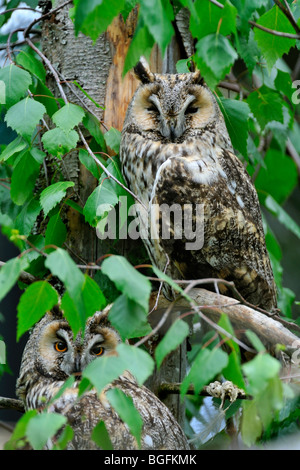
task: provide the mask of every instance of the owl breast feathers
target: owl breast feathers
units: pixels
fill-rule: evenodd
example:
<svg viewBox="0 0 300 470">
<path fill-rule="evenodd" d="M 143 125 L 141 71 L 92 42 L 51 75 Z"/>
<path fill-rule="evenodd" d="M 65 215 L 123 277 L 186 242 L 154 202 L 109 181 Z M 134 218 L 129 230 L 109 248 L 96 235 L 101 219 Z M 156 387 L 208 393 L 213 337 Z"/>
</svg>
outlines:
<svg viewBox="0 0 300 470">
<path fill-rule="evenodd" d="M 93 429 L 100 421 L 104 422 L 114 450 L 131 450 L 139 448 L 136 439 L 111 405 L 106 395 L 109 390 L 117 388 L 130 397 L 143 422 L 141 437 L 141 450 L 159 450 L 164 449 L 185 450 L 190 448 L 182 430 L 166 406 L 149 390 L 143 386 L 139 386 L 134 377 L 127 370 L 118 378 L 104 388 L 100 394 L 94 389 L 87 391 L 78 397 L 80 377 L 69 387 L 63 390 L 66 380 L 73 375 L 78 378 L 85 367 L 97 357 L 116 354 L 116 348 L 121 341 L 119 334 L 111 325 L 107 318 L 109 307 L 102 312 L 98 312 L 88 320 L 83 340 L 81 333 L 74 339 L 70 326 L 60 312 L 46 314 L 41 321 L 36 324 L 27 343 L 23 354 L 17 386 L 17 394 L 24 403 L 26 409 L 42 409 L 48 405 L 48 411 L 64 415 L 73 430 L 73 438 L 67 445 L 67 450 L 95 450 L 100 448 L 92 438 Z M 46 447 L 51 449 L 55 441 L 55 437 Z"/>
<path fill-rule="evenodd" d="M 254 185 L 239 159 L 235 156 L 222 114 L 213 93 L 204 85 L 199 73 L 158 75 L 152 72 L 140 61 L 134 70 L 141 81 L 128 108 L 123 128 L 120 151 L 120 157 L 123 173 L 129 187 L 142 204 L 136 204 L 140 222 L 140 230 L 148 235 L 143 238 L 151 260 L 160 270 L 166 269 L 167 274 L 174 279 L 194 279 L 217 278 L 233 281 L 240 294 L 250 303 L 270 311 L 276 308 L 276 287 L 266 247 L 259 202 Z M 165 295 L 170 299 L 173 294 L 165 285 Z"/>
</svg>

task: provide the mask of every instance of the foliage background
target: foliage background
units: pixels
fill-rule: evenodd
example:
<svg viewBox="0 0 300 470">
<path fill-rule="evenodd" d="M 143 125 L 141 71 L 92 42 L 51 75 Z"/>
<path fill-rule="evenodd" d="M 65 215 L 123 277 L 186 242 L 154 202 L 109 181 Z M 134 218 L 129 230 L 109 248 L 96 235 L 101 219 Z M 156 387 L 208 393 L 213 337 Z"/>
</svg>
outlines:
<svg viewBox="0 0 300 470">
<path fill-rule="evenodd" d="M 95 157 L 95 151 L 107 152 L 108 147 L 118 152 L 120 133 L 113 129 L 103 135 L 87 110 L 66 101 L 63 94 L 56 101 L 47 86 L 43 57 L 31 48 L 28 32 L 23 45 L 18 43 L 17 33 L 1 35 L 1 42 L 8 51 L 15 48 L 15 52 L 7 54 L 0 75 L 6 86 L 6 101 L 2 103 L 0 171 L 0 221 L 2 233 L 13 243 L 20 255 L 12 256 L 0 271 L 0 300 L 4 299 L 16 284 L 23 269 L 39 280 L 28 286 L 19 282 L 22 294 L 17 310 L 16 336 L 18 341 L 45 312 L 58 302 L 58 291 L 53 279 L 58 278 L 63 288 L 62 307 L 75 333 L 84 326 L 86 318 L 113 298 L 115 302 L 110 318 L 124 338 L 138 338 L 150 330 L 146 320 L 151 282 L 122 257 L 114 256 L 103 260 L 101 270 L 116 288 L 105 295 L 103 283 L 97 278 L 93 279 L 76 266 L 64 245 L 68 230 L 61 216 L 64 205 L 69 204 L 80 212 L 88 224 L 95 228 L 105 219 L 107 210 L 99 214 L 99 201 L 105 208 L 116 206 L 126 191 L 107 177 L 107 172 L 123 183 L 117 158 L 105 160 Z M 300 7 L 298 1 L 244 0 L 224 0 L 220 2 L 205 0 L 152 0 L 90 1 L 76 0 L 71 13 L 76 35 L 80 31 L 95 40 L 120 12 L 125 19 L 133 7 L 139 4 L 138 25 L 126 58 L 124 74 L 134 66 L 141 54 L 148 58 L 155 42 L 164 53 L 174 33 L 173 16 L 184 6 L 191 12 L 190 30 L 195 42 L 195 54 L 177 63 L 177 71 L 188 72 L 192 62 L 199 68 L 207 83 L 217 94 L 237 154 L 244 162 L 255 183 L 263 210 L 267 243 L 278 288 L 279 305 L 284 316 L 299 323 L 299 292 L 297 288 L 299 276 L 295 263 L 299 250 L 299 190 L 298 186 L 300 141 L 299 122 L 299 71 Z M 268 355 L 257 341 L 252 339 L 259 355 L 246 365 L 241 365 L 239 346 L 230 342 L 230 355 L 219 349 L 217 339 L 204 348 L 207 338 L 194 345 L 189 356 L 191 368 L 183 384 L 182 395 L 191 382 L 199 389 L 221 373 L 252 394 L 256 399 L 229 407 L 227 419 L 235 418 L 244 445 L 252 445 L 296 428 L 299 414 L 297 394 L 279 379 L 279 362 Z M 207 408 L 201 397 L 187 400 L 186 432 L 200 448 L 214 434 L 213 446 L 224 433 L 224 413 L 217 409 L 207 423 Z M 73 183 L 64 179 L 56 164 L 80 144 L 79 159 L 100 182 L 82 207 L 72 201 Z M 123 367 L 132 367 L 142 383 L 153 370 L 155 359 L 157 367 L 172 348 L 164 340 L 154 361 L 148 354 L 145 376 L 140 376 L 140 361 L 146 361 L 140 348 L 128 348 L 125 362 L 116 362 L 115 374 Z M 16 446 L 19 438 L 25 436 L 35 448 L 42 446 L 26 420 L 34 422 L 35 416 L 26 415 L 9 445 Z M 38 183 L 45 161 L 50 157 L 55 169 L 47 187 L 40 187 Z M 0 21 L 6 25 L 18 1 L 6 2 Z M 175 348 L 183 339 L 185 330 L 179 320 L 172 333 Z M 89 132 L 93 140 L 92 150 L 83 143 L 80 125 Z M 100 390 L 104 384 L 96 382 L 95 375 L 87 370 L 86 377 Z M 8 356 L 8 365 L 1 367 L 2 381 L 7 376 L 10 360 Z M 53 426 L 48 426 L 49 434 L 62 424 L 53 418 Z M 36 8 L 38 1 L 27 1 L 29 7 Z M 1 325 L 2 337 L 6 334 L 4 321 Z M 231 329 L 224 317 L 222 326 Z M 203 368 L 203 363 L 210 363 L 209 371 Z M 294 243 L 285 243 L 290 235 Z M 50 127 L 46 126 L 45 118 L 50 119 Z M 36 230 L 42 220 L 43 230 Z M 227 445 L 228 436 L 221 445 Z M 206 423 L 203 430 L 199 423 Z"/>
</svg>

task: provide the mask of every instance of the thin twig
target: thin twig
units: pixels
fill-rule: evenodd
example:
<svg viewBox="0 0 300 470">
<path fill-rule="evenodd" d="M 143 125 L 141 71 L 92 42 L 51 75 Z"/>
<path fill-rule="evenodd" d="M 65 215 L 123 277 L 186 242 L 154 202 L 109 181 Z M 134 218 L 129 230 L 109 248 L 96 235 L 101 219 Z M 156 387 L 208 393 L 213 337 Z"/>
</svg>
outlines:
<svg viewBox="0 0 300 470">
<path fill-rule="evenodd" d="M 300 27 L 298 26 L 296 21 L 293 15 L 289 5 L 287 1 L 285 0 L 284 0 L 285 6 L 279 1 L 281 0 L 274 0 L 274 1 L 279 8 L 283 13 L 289 21 L 292 26 L 296 32 L 297 33 L 299 34 L 300 32 Z"/>
<path fill-rule="evenodd" d="M 29 38 L 26 38 L 26 41 L 31 48 L 38 54 L 45 63 L 52 73 L 54 78 L 56 82 L 63 100 L 64 100 L 65 104 L 69 104 L 65 94 L 63 89 L 60 83 L 60 80 L 58 75 L 55 69 L 52 64 L 49 60 L 32 42 Z"/>
<path fill-rule="evenodd" d="M 263 26 L 254 22 L 255 21 L 249 20 L 248 22 L 254 27 L 255 27 L 263 31 L 276 36 L 288 38 L 293 39 L 300 39 L 300 34 L 295 34 L 277 31 Z"/>
<path fill-rule="evenodd" d="M 147 210 L 146 206 L 142 203 L 137 196 L 124 185 L 115 177 L 110 173 L 107 169 L 98 159 L 95 155 L 90 148 L 83 135 L 82 131 L 78 128 L 78 131 L 84 145 L 86 149 L 95 162 L 98 164 L 107 175 L 107 176 L 113 180 L 126 191 L 136 200 L 141 204 L 144 209 Z"/>
<path fill-rule="evenodd" d="M 169 306 L 165 312 L 160 320 L 150 333 L 133 345 L 136 347 L 138 347 L 143 344 L 156 334 L 166 321 L 171 311 L 174 306 L 175 301 L 172 301 Z"/>
</svg>

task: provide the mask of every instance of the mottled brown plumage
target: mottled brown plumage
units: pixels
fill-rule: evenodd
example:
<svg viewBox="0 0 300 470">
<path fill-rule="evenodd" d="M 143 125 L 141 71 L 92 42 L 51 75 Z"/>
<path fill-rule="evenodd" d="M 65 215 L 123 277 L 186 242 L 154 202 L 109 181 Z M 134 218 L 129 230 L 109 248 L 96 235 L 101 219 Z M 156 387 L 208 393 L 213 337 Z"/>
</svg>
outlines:
<svg viewBox="0 0 300 470">
<path fill-rule="evenodd" d="M 104 422 L 115 450 L 129 450 L 138 449 L 137 441 L 130 432 L 128 427 L 109 403 L 105 393 L 110 389 L 118 388 L 131 398 L 143 421 L 143 426 L 141 440 L 141 448 L 147 450 L 159 450 L 163 449 L 182 450 L 189 449 L 189 445 L 183 432 L 167 407 L 149 390 L 143 386 L 139 386 L 135 379 L 129 372 L 125 371 L 121 376 L 103 389 L 99 396 L 95 389 L 87 391 L 78 399 L 79 381 L 75 381 L 72 387 L 67 388 L 61 395 L 52 402 L 48 409 L 51 412 L 59 413 L 67 417 L 68 423 L 74 431 L 73 439 L 68 443 L 67 450 L 91 450 L 99 448 L 91 438 L 91 434 L 96 424 L 100 421 Z M 49 313 L 35 326 L 26 346 L 23 354 L 19 377 L 17 383 L 17 394 L 24 403 L 26 410 L 44 408 L 62 388 L 69 377 L 75 373 L 79 373 L 92 361 L 97 357 L 97 353 L 101 350 L 101 355 L 114 354 L 117 346 L 121 341 L 119 334 L 110 324 L 107 318 L 109 307 L 102 312 L 98 312 L 88 320 L 83 342 L 80 333 L 75 339 L 68 323 L 60 313 L 55 314 Z M 46 448 L 53 447 L 51 441 Z M 63 351 L 58 352 L 56 347 L 59 341 L 58 348 Z"/>
<path fill-rule="evenodd" d="M 198 72 L 186 74 L 152 74 L 141 61 L 135 70 L 142 83 L 134 95 L 127 112 L 122 133 L 120 156 L 123 173 L 129 187 L 142 202 L 146 209 L 138 208 L 141 224 L 147 234 L 144 241 L 152 261 L 162 271 L 170 260 L 166 272 L 174 279 L 220 278 L 233 281 L 240 293 L 248 302 L 268 310 L 276 309 L 276 289 L 269 257 L 266 248 L 259 203 L 255 187 L 239 159 L 235 156 L 222 113 L 212 92 L 204 85 Z M 201 228 L 204 242 L 187 249 L 188 233 L 183 230 L 181 238 L 177 219 L 160 210 L 163 204 L 170 208 L 174 204 L 186 215 L 196 236 L 195 241 L 201 242 Z M 171 297 L 172 293 L 166 288 L 166 296 Z"/>
</svg>

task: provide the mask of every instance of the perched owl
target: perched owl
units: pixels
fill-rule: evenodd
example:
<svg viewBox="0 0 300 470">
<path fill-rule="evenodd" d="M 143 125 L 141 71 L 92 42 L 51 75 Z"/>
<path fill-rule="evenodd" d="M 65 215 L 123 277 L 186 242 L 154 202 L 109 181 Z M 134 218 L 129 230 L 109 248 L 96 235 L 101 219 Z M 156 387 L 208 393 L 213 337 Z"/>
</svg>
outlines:
<svg viewBox="0 0 300 470">
<path fill-rule="evenodd" d="M 276 308 L 276 289 L 269 258 L 266 248 L 260 208 L 256 190 L 240 160 L 235 156 L 225 122 L 214 95 L 203 82 L 199 72 L 183 74 L 153 74 L 143 62 L 139 62 L 135 68 L 135 72 L 141 82 L 128 108 L 122 132 L 120 157 L 123 174 L 131 191 L 138 197 L 140 204 L 136 204 L 144 239 L 151 260 L 162 272 L 167 265 L 166 273 L 174 279 L 192 279 L 219 278 L 234 282 L 241 295 L 250 303 L 270 311 Z M 166 287 L 166 296 L 172 299 L 172 292 Z"/>
<path fill-rule="evenodd" d="M 43 408 L 57 393 L 72 374 L 79 376 L 72 387 L 67 389 L 50 404 L 49 411 L 59 413 L 66 416 L 74 432 L 73 440 L 68 443 L 68 450 L 86 450 L 99 449 L 91 437 L 92 430 L 99 421 L 104 421 L 113 446 L 115 450 L 132 450 L 138 448 L 137 442 L 130 432 L 128 427 L 120 418 L 109 402 L 105 394 L 110 388 L 118 388 L 131 398 L 143 421 L 141 448 L 145 450 L 177 449 L 188 450 L 189 446 L 184 433 L 168 409 L 153 393 L 143 386 L 139 386 L 133 376 L 127 371 L 98 394 L 95 389 L 87 391 L 78 398 L 78 389 L 81 371 L 92 361 L 97 357 L 115 353 L 115 349 L 121 340 L 119 334 L 110 324 L 107 318 L 109 307 L 102 312 L 98 312 L 88 320 L 84 337 L 80 334 L 74 339 L 70 326 L 61 313 L 48 313 L 34 327 L 24 351 L 21 364 L 19 377 L 17 381 L 17 394 L 24 403 L 26 410 Z"/>
</svg>

